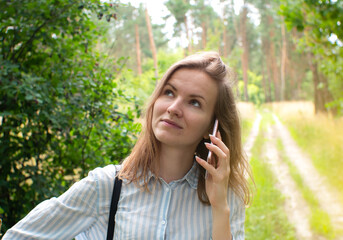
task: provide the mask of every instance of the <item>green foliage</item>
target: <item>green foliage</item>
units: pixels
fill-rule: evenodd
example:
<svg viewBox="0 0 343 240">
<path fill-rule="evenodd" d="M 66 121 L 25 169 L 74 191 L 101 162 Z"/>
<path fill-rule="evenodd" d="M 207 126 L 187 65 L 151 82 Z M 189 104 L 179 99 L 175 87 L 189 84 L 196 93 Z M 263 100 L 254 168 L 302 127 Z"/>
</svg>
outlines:
<svg viewBox="0 0 343 240">
<path fill-rule="evenodd" d="M 330 103 L 327 104 L 327 108 L 336 108 L 339 113 L 343 114 L 343 59 L 342 61 L 343 53 L 343 29 L 341 25 L 343 21 L 343 6 L 341 1 L 317 1 L 307 0 L 303 1 L 283 0 L 280 8 L 280 12 L 285 18 L 285 23 L 289 29 L 294 28 L 303 33 L 303 35 L 299 42 L 299 46 L 302 48 L 302 52 L 307 51 L 314 53 L 315 57 L 313 61 L 317 63 L 320 70 L 328 79 L 329 89 L 333 96 L 334 100 Z M 315 87 L 319 88 L 322 86 L 317 86 Z"/>
<path fill-rule="evenodd" d="M 156 85 L 156 80 L 154 70 L 154 66 L 153 59 L 149 58 L 144 61 L 142 66 L 143 72 L 141 75 L 135 75 L 131 70 L 127 69 L 122 72 L 121 76 L 117 80 L 117 84 L 121 86 L 127 90 L 125 92 L 131 96 L 135 96 L 137 102 L 139 106 L 143 106 L 147 101 L 148 97 L 150 96 L 154 89 Z M 180 49 L 174 53 L 162 51 L 158 51 L 157 58 L 159 59 L 158 63 L 159 77 L 158 81 L 162 76 L 172 64 L 181 59 L 182 59 L 183 55 L 182 49 Z"/>
<path fill-rule="evenodd" d="M 176 21 L 174 24 L 174 36 L 178 35 L 183 31 L 181 25 L 184 24 L 185 24 L 185 18 L 186 14 L 190 8 L 191 6 L 189 2 L 189 0 L 188 1 L 182 0 L 170 0 L 165 3 L 165 4 L 168 9 L 174 17 Z M 171 16 L 167 16 L 167 18 L 169 17 Z"/>
<path fill-rule="evenodd" d="M 254 73 L 250 71 L 248 72 L 249 80 L 248 87 L 249 97 L 250 101 L 257 105 L 259 105 L 265 102 L 265 98 L 262 83 L 262 76 L 259 76 Z M 243 81 L 239 81 L 238 84 L 239 91 L 241 94 L 240 98 L 243 99 L 244 99 L 244 95 L 243 97 L 244 91 L 244 83 Z"/>
<path fill-rule="evenodd" d="M 132 98 L 126 96 L 113 80 L 117 73 L 102 66 L 107 56 L 104 56 L 92 50 L 100 33 L 92 20 L 92 14 L 110 22 L 116 18 L 116 5 L 98 0 L 23 1 L 15 0 L 0 2 L 0 18 L 1 22 L 0 31 L 0 123 L 0 208 L 4 222 L 3 231 L 12 226 L 40 201 L 60 194 L 76 180 L 84 176 L 89 169 L 120 161 L 128 154 L 135 138 L 134 134 L 138 127 L 132 122 L 136 117 L 136 109 L 123 112 L 118 110 L 118 102 L 135 102 Z M 121 65 L 121 59 L 115 63 Z"/>
</svg>

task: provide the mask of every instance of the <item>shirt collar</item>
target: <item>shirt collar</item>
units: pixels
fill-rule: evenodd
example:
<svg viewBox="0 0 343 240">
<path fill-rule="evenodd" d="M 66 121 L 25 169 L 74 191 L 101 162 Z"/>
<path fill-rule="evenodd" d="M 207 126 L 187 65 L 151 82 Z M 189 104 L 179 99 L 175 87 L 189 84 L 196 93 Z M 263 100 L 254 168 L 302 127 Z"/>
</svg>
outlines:
<svg viewBox="0 0 343 240">
<path fill-rule="evenodd" d="M 199 171 L 199 167 L 196 161 L 194 161 L 192 166 L 188 173 L 182 178 L 186 180 L 193 189 L 197 189 L 198 181 Z"/>
<path fill-rule="evenodd" d="M 174 181 L 176 183 L 180 183 L 186 180 L 192 189 L 197 189 L 199 172 L 199 167 L 196 161 L 194 161 L 192 166 L 190 170 L 188 171 L 184 177 L 178 180 Z M 150 170 L 147 176 L 147 182 L 148 182 L 152 179 L 150 178 L 155 178 L 155 176 Z M 141 184 L 143 184 L 144 180 L 142 179 L 138 182 Z"/>
</svg>

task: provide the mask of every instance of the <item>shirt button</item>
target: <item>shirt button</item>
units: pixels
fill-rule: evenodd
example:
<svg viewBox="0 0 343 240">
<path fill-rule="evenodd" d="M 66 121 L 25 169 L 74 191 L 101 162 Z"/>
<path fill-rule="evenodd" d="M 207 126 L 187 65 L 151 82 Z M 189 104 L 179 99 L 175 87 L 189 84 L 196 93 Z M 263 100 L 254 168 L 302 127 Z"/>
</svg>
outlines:
<svg viewBox="0 0 343 240">
<path fill-rule="evenodd" d="M 168 188 L 166 188 L 166 191 L 169 192 L 171 190 Z"/>
<path fill-rule="evenodd" d="M 162 224 L 165 225 L 166 223 L 166 221 L 164 220 L 162 220 Z"/>
</svg>

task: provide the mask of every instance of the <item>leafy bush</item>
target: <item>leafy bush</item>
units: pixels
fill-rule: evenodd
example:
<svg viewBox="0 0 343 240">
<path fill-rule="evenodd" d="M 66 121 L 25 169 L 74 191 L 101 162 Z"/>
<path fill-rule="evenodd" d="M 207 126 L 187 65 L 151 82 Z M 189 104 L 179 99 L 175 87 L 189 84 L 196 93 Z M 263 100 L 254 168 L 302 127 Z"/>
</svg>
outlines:
<svg viewBox="0 0 343 240">
<path fill-rule="evenodd" d="M 76 180 L 85 176 L 88 170 L 95 167 L 118 162 L 128 154 L 134 142 L 137 128 L 133 121 L 137 116 L 135 108 L 122 112 L 118 110 L 118 103 L 125 103 L 135 107 L 135 99 L 126 96 L 113 80 L 117 76 L 115 71 L 101 66 L 106 57 L 92 50 L 101 32 L 94 23 L 95 15 L 109 22 L 115 20 L 116 5 L 98 0 L 40 0 L 34 1 L 13 0 L 0 2 L 0 25 L 0 157 L 0 212 L 4 221 L 3 231 L 12 226 L 39 202 L 47 198 L 61 194 Z M 122 64 L 118 59 L 117 65 Z"/>
</svg>

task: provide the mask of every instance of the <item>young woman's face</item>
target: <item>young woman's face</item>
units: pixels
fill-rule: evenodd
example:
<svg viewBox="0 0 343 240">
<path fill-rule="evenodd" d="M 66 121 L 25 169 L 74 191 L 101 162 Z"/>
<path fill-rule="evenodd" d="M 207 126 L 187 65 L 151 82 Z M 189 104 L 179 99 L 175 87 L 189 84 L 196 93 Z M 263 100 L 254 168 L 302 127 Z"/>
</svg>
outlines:
<svg viewBox="0 0 343 240">
<path fill-rule="evenodd" d="M 212 120 L 218 92 L 218 88 L 216 82 L 205 73 L 194 69 L 179 69 L 173 74 L 164 87 L 161 94 L 156 101 L 153 108 L 152 127 L 154 133 L 157 139 L 163 144 L 171 146 L 186 147 L 190 147 L 195 149 L 201 139 L 204 135 L 208 135 Z"/>
</svg>

